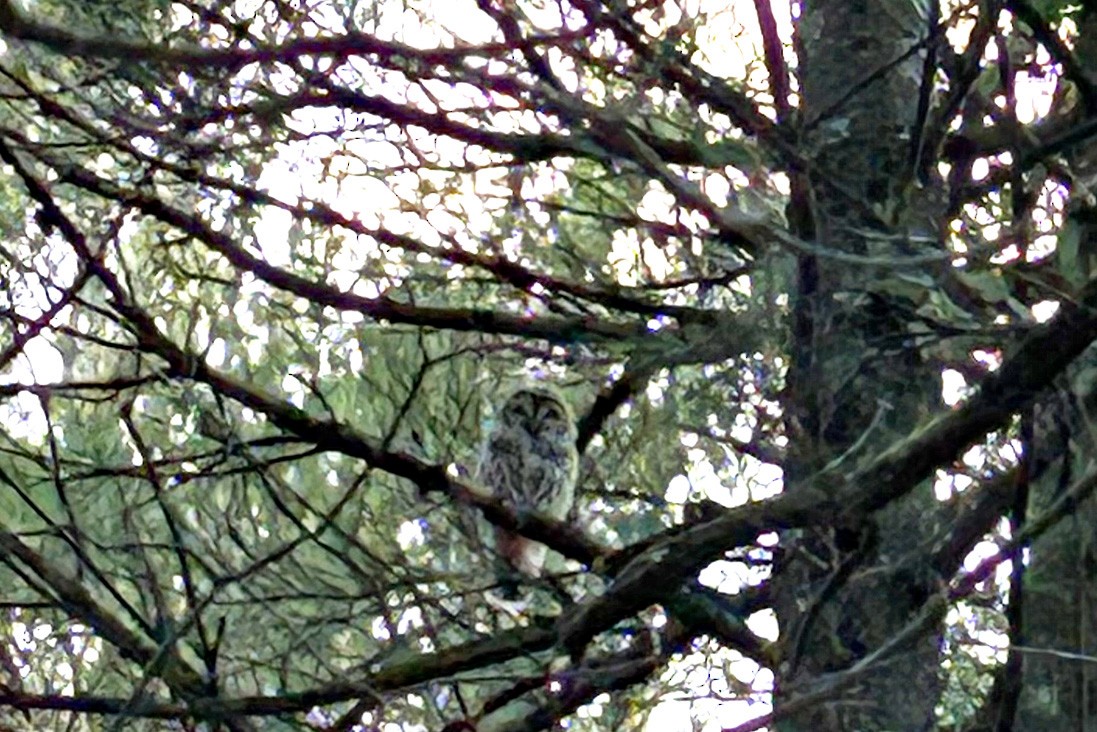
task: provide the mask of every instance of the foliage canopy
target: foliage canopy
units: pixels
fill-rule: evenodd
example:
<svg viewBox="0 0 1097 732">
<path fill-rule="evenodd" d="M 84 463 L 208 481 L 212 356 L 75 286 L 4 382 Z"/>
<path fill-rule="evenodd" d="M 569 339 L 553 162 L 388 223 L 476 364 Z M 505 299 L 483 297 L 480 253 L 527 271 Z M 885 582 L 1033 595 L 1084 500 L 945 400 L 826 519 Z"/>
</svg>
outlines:
<svg viewBox="0 0 1097 732">
<path fill-rule="evenodd" d="M 940 729 L 967 729 L 1027 714 L 1020 684 L 1023 566 L 1008 560 L 1034 548 L 1033 595 L 1064 580 L 1068 554 L 1036 543 L 1080 517 L 1094 482 L 1083 453 L 1097 287 L 1090 279 L 1092 196 L 1088 191 L 1097 58 L 1085 40 L 1089 15 L 1068 3 L 828 4 L 656 2 L 157 0 L 0 2 L 0 410 L 0 720 L 10 728 L 439 729 L 644 729 L 693 716 L 700 727 L 854 729 L 840 710 L 870 698 L 857 729 L 895 729 L 870 678 L 906 683 L 904 665 L 930 654 L 911 683 Z M 574 522 L 514 514 L 476 485 L 478 447 L 500 393 L 529 379 L 555 382 L 576 412 L 583 460 Z M 483 528 L 490 522 L 549 544 L 551 575 L 524 583 L 518 605 L 496 602 L 497 564 Z M 1087 653 L 1059 630 L 1047 626 L 1049 647 Z M 1031 687 L 1075 689 L 1030 669 Z M 865 25 L 835 34 L 849 11 Z M 858 68 L 858 52 L 888 60 Z"/>
</svg>

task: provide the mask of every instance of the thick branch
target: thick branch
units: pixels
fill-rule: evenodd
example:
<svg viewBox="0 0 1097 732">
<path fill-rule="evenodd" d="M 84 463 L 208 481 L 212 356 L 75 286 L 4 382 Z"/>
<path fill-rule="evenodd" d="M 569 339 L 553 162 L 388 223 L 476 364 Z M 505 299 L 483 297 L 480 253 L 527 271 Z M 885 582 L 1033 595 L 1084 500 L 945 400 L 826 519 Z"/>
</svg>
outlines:
<svg viewBox="0 0 1097 732">
<path fill-rule="evenodd" d="M 758 534 L 776 529 L 823 524 L 857 526 L 868 515 L 910 492 L 939 466 L 951 463 L 975 440 L 1006 423 L 1013 413 L 1028 403 L 1097 338 L 1097 281 L 1087 286 L 1079 303 L 1063 303 L 1058 317 L 1034 330 L 998 372 L 985 379 L 980 389 L 963 407 L 939 417 L 880 455 L 866 467 L 846 478 L 823 474 L 800 489 L 766 501 L 731 510 L 723 516 L 658 542 L 629 563 L 603 596 L 583 602 L 561 616 L 558 625 L 561 644 L 571 652 L 579 652 L 591 638 L 629 616 L 669 596 L 684 581 L 731 548 L 753 541 Z"/>
<path fill-rule="evenodd" d="M 293 38 L 282 43 L 249 48 L 235 47 L 216 48 L 181 44 L 166 46 L 111 36 L 91 36 L 39 21 L 24 14 L 12 0 L 0 0 L 0 32 L 11 38 L 38 43 L 64 55 L 141 61 L 184 67 L 213 67 L 225 72 L 256 63 L 287 62 L 305 56 L 345 58 L 355 56 L 373 56 L 381 60 L 402 61 L 409 65 L 419 63 L 425 66 L 452 65 L 471 59 L 489 57 L 504 57 L 514 49 L 507 43 L 467 44 L 449 48 L 426 49 L 380 39 L 368 34 L 350 31 L 337 36 Z M 526 40 L 533 46 L 556 43 L 561 40 L 559 36 L 535 37 Z"/>
<path fill-rule="evenodd" d="M 223 719 L 244 716 L 267 716 L 305 712 L 316 706 L 374 697 L 381 693 L 407 688 L 438 678 L 448 677 L 551 647 L 554 636 L 551 630 L 540 628 L 520 628 L 445 649 L 430 655 L 415 654 L 412 658 L 387 664 L 357 681 L 330 685 L 302 692 L 288 692 L 273 696 L 242 697 L 234 699 L 199 698 L 185 703 L 160 703 L 144 702 L 133 704 L 127 699 L 103 697 L 77 697 L 0 693 L 0 706 L 11 706 L 18 709 L 43 709 L 68 710 L 97 714 L 115 714 L 124 711 L 135 716 L 163 718 Z"/>
<path fill-rule="evenodd" d="M 370 298 L 338 290 L 324 283 L 312 280 L 274 266 L 247 251 L 226 232 L 212 230 L 199 216 L 178 210 L 153 196 L 127 189 L 77 166 L 65 165 L 53 160 L 45 161 L 59 170 L 61 180 L 82 189 L 135 208 L 150 216 L 190 234 L 223 256 L 237 269 L 249 272 L 268 284 L 318 304 L 342 311 L 355 311 L 374 319 L 441 329 L 501 334 L 544 339 L 558 344 L 587 340 L 626 340 L 646 335 L 645 326 L 614 323 L 585 316 L 565 317 L 545 314 L 533 317 L 469 308 L 422 307 L 399 302 L 387 297 Z M 391 245 L 419 249 L 416 241 L 386 241 Z"/>
<path fill-rule="evenodd" d="M 148 673 L 161 677 L 173 689 L 185 697 L 198 697 L 204 694 L 206 686 L 200 675 L 183 660 L 173 648 L 160 648 L 150 641 L 134 632 L 94 599 L 91 594 L 74 579 L 61 573 L 40 555 L 10 532 L 0 531 L 0 554 L 17 560 L 30 569 L 50 590 L 63 608 L 75 618 L 87 623 L 102 638 L 116 647 L 122 656 L 146 669 Z"/>
</svg>

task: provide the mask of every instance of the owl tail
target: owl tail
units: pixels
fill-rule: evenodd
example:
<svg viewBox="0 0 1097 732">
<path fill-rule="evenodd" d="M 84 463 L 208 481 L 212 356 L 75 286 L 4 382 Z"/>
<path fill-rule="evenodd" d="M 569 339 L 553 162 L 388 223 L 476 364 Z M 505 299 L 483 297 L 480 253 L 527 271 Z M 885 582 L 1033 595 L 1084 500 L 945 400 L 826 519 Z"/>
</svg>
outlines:
<svg viewBox="0 0 1097 732">
<path fill-rule="evenodd" d="M 504 530 L 497 530 L 496 535 L 496 548 L 498 555 L 503 561 L 500 562 L 500 594 L 507 599 L 517 598 L 517 583 L 514 578 L 514 570 L 532 578 L 540 578 L 548 548 L 542 544 Z"/>
</svg>

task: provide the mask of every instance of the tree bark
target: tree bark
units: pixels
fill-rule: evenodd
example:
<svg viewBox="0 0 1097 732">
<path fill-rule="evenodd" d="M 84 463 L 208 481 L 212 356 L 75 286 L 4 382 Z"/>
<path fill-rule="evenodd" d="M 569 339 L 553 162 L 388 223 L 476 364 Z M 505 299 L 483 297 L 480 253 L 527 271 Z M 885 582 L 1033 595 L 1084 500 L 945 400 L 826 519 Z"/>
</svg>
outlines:
<svg viewBox="0 0 1097 732">
<path fill-rule="evenodd" d="M 892 640 L 910 623 L 937 581 L 930 567 L 928 534 L 937 507 L 928 486 L 879 513 L 873 526 L 846 527 L 827 534 L 788 536 L 774 584 L 777 612 L 787 656 L 778 672 L 775 705 L 779 730 L 920 730 L 931 726 L 938 693 L 940 633 L 922 632 L 898 654 L 824 703 L 786 715 L 782 708 L 829 673 L 842 671 Z M 922 69 L 920 54 L 910 54 L 928 25 L 912 3 L 889 0 L 835 1 L 805 3 L 798 38 L 804 113 L 816 167 L 800 180 L 808 195 L 793 193 L 792 222 L 798 222 L 799 235 L 830 251 L 899 257 L 914 253 L 907 244 L 866 236 L 865 232 L 916 234 L 906 222 L 925 217 L 887 215 L 887 211 L 916 210 L 929 215 L 943 211 L 939 186 L 913 187 L 912 145 Z M 907 346 L 906 317 L 887 302 L 867 296 L 864 285 L 887 273 L 822 256 L 800 258 L 793 316 L 793 362 L 790 370 L 788 412 L 792 440 L 785 489 L 792 491 L 823 469 L 850 472 L 866 454 L 904 435 L 908 428 L 940 406 L 940 376 Z"/>
</svg>

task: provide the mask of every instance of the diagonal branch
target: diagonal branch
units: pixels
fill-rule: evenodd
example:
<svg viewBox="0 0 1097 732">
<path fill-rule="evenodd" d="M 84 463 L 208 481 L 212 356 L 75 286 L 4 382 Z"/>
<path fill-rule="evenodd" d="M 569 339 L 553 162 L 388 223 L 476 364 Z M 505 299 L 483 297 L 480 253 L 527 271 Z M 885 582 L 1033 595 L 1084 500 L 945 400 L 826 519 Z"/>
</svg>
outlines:
<svg viewBox="0 0 1097 732">
<path fill-rule="evenodd" d="M 627 564 L 604 595 L 586 601 L 565 612 L 557 622 L 561 645 L 577 654 L 591 638 L 629 616 L 669 596 L 684 581 L 731 548 L 753 541 L 757 535 L 770 530 L 826 524 L 857 527 L 866 516 L 909 493 L 936 469 L 958 457 L 970 443 L 1003 424 L 1018 410 L 1027 404 L 1097 338 L 1097 280 L 1086 287 L 1079 302 L 1064 302 L 1056 318 L 1032 330 L 1029 336 L 998 371 L 984 380 L 980 389 L 964 406 L 941 416 L 883 452 L 867 466 L 847 477 L 819 474 L 813 481 L 772 499 L 730 510 L 723 516 L 659 541 Z"/>
<path fill-rule="evenodd" d="M 473 308 L 448 308 L 415 306 L 384 297 L 370 298 L 343 291 L 274 266 L 243 248 L 228 233 L 212 229 L 199 216 L 178 210 L 153 196 L 127 189 L 82 168 L 43 158 L 43 162 L 59 170 L 61 180 L 87 191 L 135 208 L 165 223 L 187 232 L 226 258 L 234 267 L 251 273 L 268 284 L 318 304 L 344 311 L 354 311 L 377 320 L 435 328 L 540 338 L 557 343 L 570 343 L 586 340 L 627 340 L 644 336 L 648 332 L 643 324 L 630 325 L 583 316 L 542 315 L 530 317 Z M 397 246 L 421 247 L 409 240 L 385 242 Z"/>
<path fill-rule="evenodd" d="M 0 688 L 0 705 L 29 710 L 40 709 L 67 710 L 93 714 L 118 714 L 124 711 L 134 716 L 165 719 L 227 719 L 248 716 L 272 716 L 307 712 L 314 707 L 364 698 L 374 698 L 379 694 L 413 687 L 435 679 L 453 676 L 551 647 L 554 633 L 546 628 L 519 628 L 443 649 L 429 656 L 419 655 L 386 664 L 355 681 L 329 685 L 301 692 L 286 692 L 270 696 L 254 696 L 231 699 L 205 698 L 189 700 L 185 703 L 140 701 L 135 705 L 131 699 L 93 696 L 59 696 L 10 693 Z"/>
<path fill-rule="evenodd" d="M 62 607 L 75 618 L 87 623 L 102 638 L 116 647 L 123 657 L 149 669 L 151 673 L 162 678 L 173 689 L 186 698 L 199 697 L 205 693 L 205 686 L 200 674 L 188 665 L 173 648 L 162 648 L 131 630 L 102 605 L 76 580 L 63 574 L 14 534 L 0 529 L 0 554 L 17 560 L 32 571 L 35 576 L 48 587 Z"/>
<path fill-rule="evenodd" d="M 369 55 L 397 66 L 445 66 L 486 57 L 506 57 L 514 48 L 507 43 L 459 44 L 454 47 L 428 49 L 385 40 L 360 32 L 349 32 L 336 36 L 302 37 L 275 44 L 250 47 L 210 47 L 182 44 L 166 46 L 111 36 L 93 36 L 77 33 L 59 26 L 42 22 L 23 13 L 13 0 L 0 0 L 0 32 L 11 38 L 37 43 L 64 55 L 149 62 L 184 67 L 214 67 L 222 71 L 236 70 L 252 64 L 285 62 L 305 56 L 344 58 Z M 524 41 L 531 46 L 554 45 L 567 40 L 567 36 L 532 36 Z"/>
</svg>

